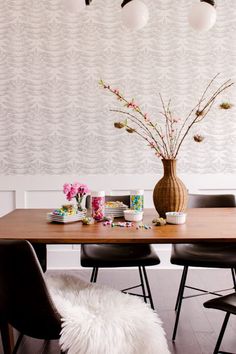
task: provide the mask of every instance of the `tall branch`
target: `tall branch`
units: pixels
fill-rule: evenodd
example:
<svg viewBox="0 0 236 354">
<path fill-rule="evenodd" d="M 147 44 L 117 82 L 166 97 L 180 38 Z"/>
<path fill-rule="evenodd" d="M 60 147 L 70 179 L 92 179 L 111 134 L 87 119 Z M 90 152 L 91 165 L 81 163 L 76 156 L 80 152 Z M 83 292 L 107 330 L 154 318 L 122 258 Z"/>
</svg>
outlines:
<svg viewBox="0 0 236 354">
<path fill-rule="evenodd" d="M 165 103 L 160 93 L 159 94 L 162 106 L 163 112 L 161 112 L 165 119 L 165 126 L 161 129 L 164 124 L 151 121 L 147 115 L 143 113 L 139 106 L 133 100 L 129 101 L 117 90 L 112 88 L 101 80 L 100 81 L 100 85 L 105 89 L 107 89 L 116 96 L 119 101 L 123 102 L 124 106 L 133 110 L 134 114 L 121 110 L 116 109 L 110 110 L 127 116 L 130 121 L 137 126 L 137 129 L 132 128 L 127 123 L 125 124 L 126 130 L 130 133 L 134 132 L 147 142 L 151 147 L 155 149 L 162 158 L 176 158 L 183 143 L 192 126 L 202 121 L 210 111 L 217 97 L 224 91 L 232 86 L 234 84 L 230 79 L 224 82 L 212 93 L 208 95 L 209 91 L 219 74 L 216 74 L 210 81 L 202 93 L 197 103 L 190 111 L 179 128 L 175 124 L 179 120 L 174 119 L 170 108 L 171 100 L 169 100 L 167 106 Z M 164 127 L 166 132 L 163 133 Z"/>
<path fill-rule="evenodd" d="M 183 142 L 189 131 L 195 122 L 196 123 L 202 121 L 209 112 L 214 102 L 218 95 L 224 91 L 228 88 L 232 86 L 234 84 L 228 80 L 225 83 L 220 86 L 220 88 L 215 91 L 210 98 L 201 111 L 204 112 L 207 108 L 207 110 L 203 115 L 202 117 L 200 116 L 196 113 L 196 115 L 192 122 L 191 122 L 179 143 L 177 147 L 176 153 L 175 153 L 174 157 L 175 159 Z"/>
</svg>

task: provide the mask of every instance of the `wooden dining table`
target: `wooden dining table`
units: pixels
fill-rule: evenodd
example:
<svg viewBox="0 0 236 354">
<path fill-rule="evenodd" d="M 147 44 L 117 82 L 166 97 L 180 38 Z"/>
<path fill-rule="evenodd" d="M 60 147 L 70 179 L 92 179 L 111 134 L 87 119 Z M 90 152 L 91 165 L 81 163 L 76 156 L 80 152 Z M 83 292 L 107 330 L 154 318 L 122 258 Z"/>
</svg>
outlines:
<svg viewBox="0 0 236 354">
<path fill-rule="evenodd" d="M 65 224 L 47 222 L 46 215 L 51 210 L 43 209 L 17 209 L 0 218 L 0 239 L 12 239 L 19 240 L 26 239 L 35 243 L 54 244 L 115 243 L 148 243 L 152 244 L 159 243 L 169 243 L 224 242 L 236 242 L 236 208 L 197 208 L 187 210 L 186 223 L 179 225 L 168 224 L 163 226 L 153 226 L 152 221 L 157 215 L 154 209 L 148 209 L 144 211 L 143 225 L 144 224 L 152 227 L 148 229 L 142 228 L 138 228 L 136 224 L 131 227 L 109 226 L 105 226 L 100 222 L 90 225 L 83 225 L 82 222 L 67 223 Z M 115 219 L 115 225 L 122 219 Z"/>
<path fill-rule="evenodd" d="M 44 209 L 17 209 L 0 218 L 0 240 L 27 240 L 34 243 L 55 244 L 113 243 L 129 243 L 138 244 L 147 243 L 151 244 L 174 243 L 199 243 L 236 242 L 236 208 L 198 208 L 196 209 L 188 209 L 187 214 L 186 223 L 179 225 L 168 224 L 163 226 L 153 226 L 152 221 L 157 215 L 154 209 L 148 209 L 144 211 L 143 225 L 151 226 L 151 228 L 138 227 L 136 223 L 132 227 L 106 226 L 101 222 L 95 223 L 91 225 L 83 225 L 82 222 L 67 223 L 65 224 L 48 222 L 46 216 L 50 210 Z M 1 326 L 2 335 L 5 339 L 5 343 L 8 343 L 5 352 L 7 354 L 11 352 L 13 345 L 12 331 L 6 323 L 2 323 Z M 122 220 L 116 219 L 115 224 Z"/>
</svg>

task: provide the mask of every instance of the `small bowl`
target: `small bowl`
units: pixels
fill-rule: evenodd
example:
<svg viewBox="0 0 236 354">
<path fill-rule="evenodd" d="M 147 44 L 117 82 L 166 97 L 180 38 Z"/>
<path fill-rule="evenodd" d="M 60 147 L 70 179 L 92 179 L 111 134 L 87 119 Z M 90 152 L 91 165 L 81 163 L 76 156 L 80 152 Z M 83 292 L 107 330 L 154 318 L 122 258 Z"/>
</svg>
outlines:
<svg viewBox="0 0 236 354">
<path fill-rule="evenodd" d="M 186 221 L 186 213 L 182 212 L 166 212 L 166 219 L 167 223 L 172 224 L 184 224 Z"/>
<path fill-rule="evenodd" d="M 132 210 L 128 209 L 129 210 L 124 210 L 124 217 L 126 221 L 130 221 L 137 222 L 141 221 L 143 217 L 143 212 L 141 211 Z"/>
</svg>

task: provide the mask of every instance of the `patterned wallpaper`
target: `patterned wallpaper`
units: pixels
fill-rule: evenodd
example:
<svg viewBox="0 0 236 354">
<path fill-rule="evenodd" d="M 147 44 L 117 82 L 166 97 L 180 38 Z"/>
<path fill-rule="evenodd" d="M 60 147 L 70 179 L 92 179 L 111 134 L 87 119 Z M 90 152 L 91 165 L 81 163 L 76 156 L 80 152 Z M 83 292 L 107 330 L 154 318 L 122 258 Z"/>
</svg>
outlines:
<svg viewBox="0 0 236 354">
<path fill-rule="evenodd" d="M 159 91 L 166 100 L 172 96 L 174 110 L 179 117 L 193 106 L 206 84 L 217 72 L 221 72 L 221 79 L 231 78 L 236 82 L 236 0 L 217 0 L 218 19 L 214 29 L 206 33 L 196 33 L 187 24 L 187 12 L 193 0 L 144 0 L 150 10 L 150 21 L 146 27 L 136 32 L 129 32 L 120 25 L 120 0 L 94 0 L 88 9 L 77 15 L 65 13 L 61 7 L 59 0 L 0 0 L 0 173 L 5 175 L 24 174 L 115 174 L 158 173 L 162 165 L 150 149 L 134 136 L 113 128 L 113 123 L 116 116 L 109 110 L 118 106 L 116 100 L 98 86 L 98 80 L 102 78 L 125 93 L 130 98 L 134 97 L 151 116 L 155 116 L 161 108 L 158 96 Z M 202 144 L 193 143 L 191 134 L 180 152 L 178 170 L 185 173 L 236 173 L 236 109 L 224 113 L 216 108 L 211 111 L 204 124 L 195 131 L 203 134 L 206 138 Z M 236 87 L 223 96 L 236 104 Z"/>
</svg>

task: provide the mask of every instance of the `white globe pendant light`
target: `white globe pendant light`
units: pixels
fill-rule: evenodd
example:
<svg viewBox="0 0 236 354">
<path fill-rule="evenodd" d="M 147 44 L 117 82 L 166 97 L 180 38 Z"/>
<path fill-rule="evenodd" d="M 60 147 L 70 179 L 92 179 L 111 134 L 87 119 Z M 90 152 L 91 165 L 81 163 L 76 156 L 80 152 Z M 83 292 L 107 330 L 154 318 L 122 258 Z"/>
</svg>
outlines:
<svg viewBox="0 0 236 354">
<path fill-rule="evenodd" d="M 200 2 L 193 4 L 193 5 L 190 10 L 188 18 L 190 26 L 198 31 L 207 31 L 213 27 L 216 21 L 217 14 L 214 5 L 215 5 L 214 0 L 201 0 Z"/>
<path fill-rule="evenodd" d="M 88 5 L 89 5 L 91 1 L 92 0 L 62 0 L 62 4 L 65 10 L 72 13 L 76 13 L 80 12 L 87 7 L 85 6 Z"/>
<path fill-rule="evenodd" d="M 144 3 L 139 0 L 124 0 L 122 4 L 121 3 L 122 11 L 122 21 L 124 25 L 128 28 L 132 30 L 136 30 L 140 29 L 146 25 L 149 19 L 149 12 L 147 7 Z"/>
</svg>

